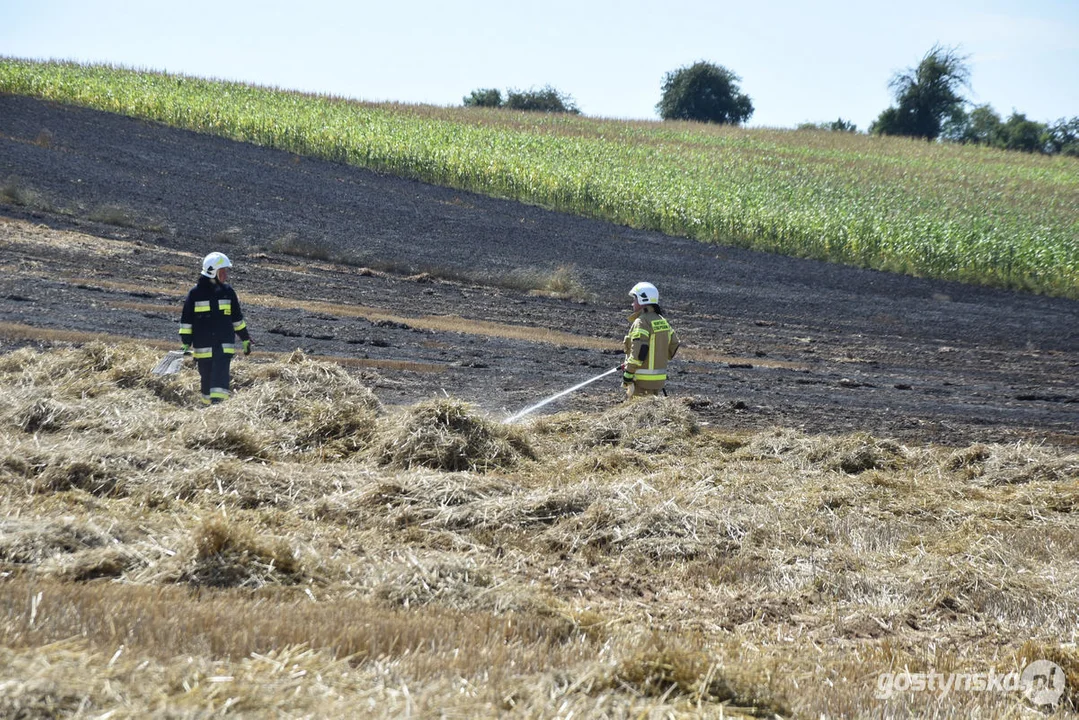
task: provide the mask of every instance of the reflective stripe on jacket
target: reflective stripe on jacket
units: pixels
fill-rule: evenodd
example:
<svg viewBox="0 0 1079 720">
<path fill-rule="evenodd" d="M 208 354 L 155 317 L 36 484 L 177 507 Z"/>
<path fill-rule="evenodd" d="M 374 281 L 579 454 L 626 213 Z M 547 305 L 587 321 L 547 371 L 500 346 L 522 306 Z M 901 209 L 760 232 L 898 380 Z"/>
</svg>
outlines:
<svg viewBox="0 0 1079 720">
<path fill-rule="evenodd" d="M 644 306 L 640 312 L 631 316 L 632 324 L 624 340 L 626 370 L 635 374 L 635 384 L 640 390 L 662 390 L 667 378 L 667 368 L 669 360 L 673 358 L 678 349 L 679 343 L 676 333 L 667 321 L 650 306 Z"/>
<path fill-rule="evenodd" d="M 181 317 L 179 332 L 182 343 L 190 345 L 195 358 L 211 358 L 215 345 L 227 354 L 234 354 L 238 346 L 235 341 L 237 333 L 243 341 L 250 338 L 240 304 L 235 292 L 230 285 L 218 283 L 204 276 L 200 276 L 198 284 L 190 290 L 185 299 Z"/>
</svg>

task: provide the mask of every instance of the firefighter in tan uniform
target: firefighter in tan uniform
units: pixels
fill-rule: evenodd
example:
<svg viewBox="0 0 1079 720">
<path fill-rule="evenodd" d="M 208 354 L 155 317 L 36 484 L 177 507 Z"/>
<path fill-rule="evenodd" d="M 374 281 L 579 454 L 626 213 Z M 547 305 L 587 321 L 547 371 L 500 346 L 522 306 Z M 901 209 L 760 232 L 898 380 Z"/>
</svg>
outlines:
<svg viewBox="0 0 1079 720">
<path fill-rule="evenodd" d="M 628 399 L 639 396 L 656 395 L 663 390 L 667 377 L 667 366 L 678 350 L 679 342 L 676 333 L 663 316 L 659 303 L 658 289 L 651 283 L 639 282 L 628 293 L 633 299 L 633 313 L 630 317 L 632 324 L 624 340 L 625 360 L 622 365 L 623 375 L 623 386 L 626 390 Z"/>
</svg>

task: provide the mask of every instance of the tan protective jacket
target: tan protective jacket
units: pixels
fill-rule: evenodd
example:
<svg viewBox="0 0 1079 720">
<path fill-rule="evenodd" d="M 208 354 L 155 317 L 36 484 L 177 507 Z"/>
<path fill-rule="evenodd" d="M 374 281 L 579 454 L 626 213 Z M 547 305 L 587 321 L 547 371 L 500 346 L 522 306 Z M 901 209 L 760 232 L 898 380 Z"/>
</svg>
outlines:
<svg viewBox="0 0 1079 720">
<path fill-rule="evenodd" d="M 679 346 L 679 341 L 675 332 L 666 320 L 649 305 L 645 305 L 641 311 L 630 316 L 632 323 L 628 333 L 624 339 L 626 372 L 633 372 L 635 389 L 656 392 L 662 390 L 667 378 L 667 368 L 669 360 L 675 356 Z"/>
</svg>

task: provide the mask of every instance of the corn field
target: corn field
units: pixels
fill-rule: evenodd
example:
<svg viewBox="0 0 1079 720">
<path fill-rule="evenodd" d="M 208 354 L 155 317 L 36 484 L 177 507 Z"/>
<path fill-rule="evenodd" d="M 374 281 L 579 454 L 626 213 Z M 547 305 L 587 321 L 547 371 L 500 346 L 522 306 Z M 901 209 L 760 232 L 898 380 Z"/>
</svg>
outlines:
<svg viewBox="0 0 1079 720">
<path fill-rule="evenodd" d="M 737 128 L 673 122 L 630 122 L 499 110 L 368 103 L 229 82 L 106 66 L 0 58 L 0 91 L 85 106 L 470 191 L 522 201 L 565 212 L 709 242 L 927 277 L 1079 298 L 1079 162 L 1075 158 L 1034 156 L 984 148 L 840 133 Z"/>
</svg>

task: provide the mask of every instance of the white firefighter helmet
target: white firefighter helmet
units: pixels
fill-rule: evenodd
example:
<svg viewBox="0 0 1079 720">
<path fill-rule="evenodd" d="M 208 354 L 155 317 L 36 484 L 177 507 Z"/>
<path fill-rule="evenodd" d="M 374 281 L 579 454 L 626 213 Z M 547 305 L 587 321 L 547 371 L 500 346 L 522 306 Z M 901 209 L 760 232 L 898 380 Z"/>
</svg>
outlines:
<svg viewBox="0 0 1079 720">
<path fill-rule="evenodd" d="M 227 256 L 219 252 L 212 252 L 203 259 L 202 264 L 202 275 L 212 279 L 216 278 L 219 269 L 232 267 L 232 263 Z"/>
<path fill-rule="evenodd" d="M 658 305 L 659 301 L 659 294 L 658 290 L 653 284 L 646 282 L 640 282 L 633 286 L 629 294 L 641 305 Z"/>
</svg>

